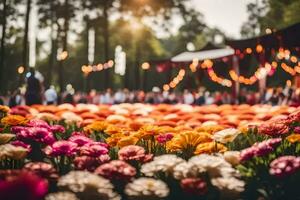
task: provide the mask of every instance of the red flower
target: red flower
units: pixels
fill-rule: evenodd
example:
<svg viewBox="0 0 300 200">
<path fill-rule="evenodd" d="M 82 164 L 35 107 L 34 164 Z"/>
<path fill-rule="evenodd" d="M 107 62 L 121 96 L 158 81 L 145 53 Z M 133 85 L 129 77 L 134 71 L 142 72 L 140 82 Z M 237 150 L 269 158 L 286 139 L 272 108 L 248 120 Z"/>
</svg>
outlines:
<svg viewBox="0 0 300 200">
<path fill-rule="evenodd" d="M 199 178 L 184 178 L 186 179 L 182 179 L 180 183 L 182 189 L 187 193 L 194 195 L 205 195 L 207 192 L 207 185 L 205 181 Z"/>
<path fill-rule="evenodd" d="M 278 136 L 287 134 L 289 131 L 288 123 L 287 121 L 283 119 L 278 119 L 280 120 L 272 120 L 262 124 L 258 127 L 258 132 L 261 134 L 263 134 L 271 136 Z"/>
</svg>

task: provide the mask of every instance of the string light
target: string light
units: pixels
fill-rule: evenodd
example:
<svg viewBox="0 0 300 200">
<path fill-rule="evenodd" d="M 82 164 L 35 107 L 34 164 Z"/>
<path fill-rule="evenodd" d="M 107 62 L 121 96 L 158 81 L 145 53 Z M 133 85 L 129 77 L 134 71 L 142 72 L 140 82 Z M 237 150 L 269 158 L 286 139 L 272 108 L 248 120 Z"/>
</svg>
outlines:
<svg viewBox="0 0 300 200">
<path fill-rule="evenodd" d="M 171 90 L 170 89 L 170 88 L 174 89 L 183 79 L 186 73 L 184 69 L 180 69 L 177 75 L 172 80 L 169 84 L 164 84 L 163 89 L 165 91 Z"/>
<path fill-rule="evenodd" d="M 114 64 L 114 61 L 112 60 L 110 60 L 106 63 L 102 64 L 100 63 L 96 65 L 84 65 L 81 67 L 81 71 L 87 76 L 89 74 L 93 72 L 97 72 L 107 69 L 112 68 Z"/>
<path fill-rule="evenodd" d="M 141 66 L 142 69 L 144 70 L 148 70 L 150 68 L 150 64 L 148 62 L 144 62 Z"/>
<path fill-rule="evenodd" d="M 201 66 L 203 69 L 207 69 L 208 74 L 211 80 L 222 85 L 227 87 L 231 87 L 232 85 L 232 81 L 228 79 L 223 79 L 225 78 L 218 77 L 213 68 L 213 62 L 210 60 L 205 60 L 201 65 Z"/>
<path fill-rule="evenodd" d="M 17 71 L 19 74 L 23 74 L 25 70 L 26 69 L 22 66 L 18 67 Z"/>
<path fill-rule="evenodd" d="M 256 47 L 256 51 L 257 53 L 261 53 L 263 50 L 263 49 L 262 45 L 258 44 Z"/>
<path fill-rule="evenodd" d="M 65 60 L 65 58 L 66 60 L 68 56 L 68 52 L 66 51 L 62 51 L 58 56 L 58 60 L 61 61 Z"/>
</svg>

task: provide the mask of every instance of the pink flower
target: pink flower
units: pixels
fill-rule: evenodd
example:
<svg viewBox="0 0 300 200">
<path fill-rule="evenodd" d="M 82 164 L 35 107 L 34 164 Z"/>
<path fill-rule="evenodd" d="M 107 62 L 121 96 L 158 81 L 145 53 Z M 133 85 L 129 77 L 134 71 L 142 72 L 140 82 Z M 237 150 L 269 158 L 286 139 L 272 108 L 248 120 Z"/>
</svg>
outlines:
<svg viewBox="0 0 300 200">
<path fill-rule="evenodd" d="M 280 144 L 282 140 L 281 138 L 274 138 L 259 142 L 261 143 L 256 143 L 251 147 L 245 149 L 241 151 L 240 157 L 241 161 L 246 161 L 251 159 L 255 156 L 264 156 L 274 151 L 277 146 L 280 145 Z"/>
<path fill-rule="evenodd" d="M 186 178 L 181 180 L 180 185 L 183 190 L 184 191 L 189 194 L 198 195 L 205 195 L 207 192 L 207 185 L 205 181 L 199 178 Z"/>
<path fill-rule="evenodd" d="M 51 146 L 47 146 L 44 151 L 47 155 L 54 156 L 72 156 L 76 154 L 77 150 L 77 144 L 73 142 L 64 140 L 60 140 L 62 141 L 57 141 L 52 144 Z"/>
<path fill-rule="evenodd" d="M 46 129 L 50 130 L 50 127 L 48 123 L 42 120 L 38 119 L 34 119 L 30 120 L 27 124 L 27 126 L 32 127 L 37 127 L 48 128 Z"/>
<path fill-rule="evenodd" d="M 108 145 L 104 143 L 98 142 L 91 142 L 93 143 L 88 143 L 81 147 L 80 150 L 80 155 L 84 155 L 94 157 L 98 157 L 100 156 L 108 153 Z"/>
<path fill-rule="evenodd" d="M 261 134 L 263 134 L 271 136 L 278 136 L 287 134 L 289 131 L 288 123 L 287 120 L 281 119 L 277 119 L 279 120 L 271 120 L 265 123 L 262 123 L 258 128 L 258 132 Z"/>
<path fill-rule="evenodd" d="M 153 156 L 150 154 L 146 155 L 145 153 L 145 149 L 143 147 L 135 145 L 129 145 L 120 149 L 118 153 L 118 158 L 121 160 L 126 161 L 130 161 L 132 160 L 145 162 L 151 160 Z"/>
<path fill-rule="evenodd" d="M 272 161 L 270 165 L 270 171 L 269 169 L 270 174 L 275 176 L 279 178 L 285 177 L 293 174 L 300 169 L 300 157 L 290 156 L 282 156 Z"/>
<path fill-rule="evenodd" d="M 72 135 L 68 140 L 75 143 L 80 147 L 88 143 L 92 143 L 93 141 L 93 140 L 85 136 L 81 135 Z"/>
<path fill-rule="evenodd" d="M 1 199 L 10 200 L 36 200 L 43 199 L 46 194 L 48 190 L 48 184 L 46 180 L 40 178 L 34 174 L 32 173 L 22 171 L 18 171 L 13 173 L 10 172 L 12 171 L 6 171 L 9 173 L 5 174 L 1 173 L 0 184 L 0 195 Z"/>
<path fill-rule="evenodd" d="M 98 157 L 82 156 L 76 157 L 73 162 L 74 162 L 75 168 L 75 169 L 80 170 L 84 170 L 93 171 L 99 166 L 104 163 L 108 162 L 110 159 L 109 155 L 105 154 Z"/>
<path fill-rule="evenodd" d="M 123 161 L 118 160 L 114 160 L 102 165 L 98 167 L 95 171 L 95 173 L 111 180 L 119 180 L 128 181 L 133 177 L 136 175 L 136 169 L 130 165 Z"/>
<path fill-rule="evenodd" d="M 50 127 L 50 130 L 55 133 L 65 133 L 65 128 L 63 126 L 59 125 L 54 125 Z"/>
<path fill-rule="evenodd" d="M 158 143 L 163 144 L 164 144 L 168 141 L 169 141 L 173 138 L 173 134 L 169 133 L 165 133 L 167 134 L 162 134 L 158 135 L 156 139 Z"/>
<path fill-rule="evenodd" d="M 47 179 L 51 179 L 54 180 L 58 178 L 59 177 L 55 168 L 50 164 L 42 162 L 31 162 L 26 164 L 24 164 L 26 165 L 22 168 L 33 173 L 39 176 Z"/>
</svg>

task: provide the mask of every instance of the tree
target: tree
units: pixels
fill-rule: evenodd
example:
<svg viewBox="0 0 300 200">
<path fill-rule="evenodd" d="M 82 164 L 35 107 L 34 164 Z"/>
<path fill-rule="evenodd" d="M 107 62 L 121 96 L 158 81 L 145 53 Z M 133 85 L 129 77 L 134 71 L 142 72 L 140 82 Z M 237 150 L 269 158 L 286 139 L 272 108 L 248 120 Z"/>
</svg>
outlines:
<svg viewBox="0 0 300 200">
<path fill-rule="evenodd" d="M 2 27 L 1 43 L 0 52 L 0 92 L 4 91 L 6 84 L 4 84 L 4 80 L 6 80 L 6 77 L 2 76 L 4 75 L 6 60 L 6 54 L 7 39 L 11 39 L 9 37 L 12 35 L 9 33 L 15 31 L 14 26 L 13 24 L 8 23 L 8 21 L 15 21 L 18 15 L 17 10 L 17 6 L 20 2 L 22 0 L 2 0 L 2 5 L 0 11 L 0 23 Z"/>
<path fill-rule="evenodd" d="M 24 34 L 23 43 L 23 49 L 22 60 L 22 64 L 25 69 L 26 72 L 28 67 L 28 38 L 29 28 L 29 24 L 31 8 L 31 0 L 27 0 L 26 3 L 26 7 L 25 22 Z"/>
<path fill-rule="evenodd" d="M 2 32 L 1 43 L 0 61 L 0 92 L 2 88 L 1 86 L 3 86 L 2 77 L 4 65 L 5 51 L 5 45 L 6 31 L 6 27 L 7 19 L 6 21 L 7 9 L 7 0 L 4 0 L 2 5 L 3 9 L 1 13 L 2 14 L 1 17 Z"/>
</svg>

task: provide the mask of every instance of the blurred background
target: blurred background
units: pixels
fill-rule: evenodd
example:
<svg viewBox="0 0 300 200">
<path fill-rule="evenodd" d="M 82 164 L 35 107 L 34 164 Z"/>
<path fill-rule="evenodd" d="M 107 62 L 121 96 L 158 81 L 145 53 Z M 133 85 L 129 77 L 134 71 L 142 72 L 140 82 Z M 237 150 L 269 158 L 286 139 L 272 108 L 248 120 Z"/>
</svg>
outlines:
<svg viewBox="0 0 300 200">
<path fill-rule="evenodd" d="M 158 0 L 16 0 L 1 0 L 0 7 L 0 36 L 1 40 L 0 59 L 0 91 L 4 93 L 10 90 L 14 90 L 24 84 L 29 67 L 33 67 L 38 71 L 45 86 L 53 85 L 59 90 L 64 90 L 67 85 L 82 91 L 87 91 L 91 89 L 103 90 L 107 88 L 127 88 L 131 90 L 142 89 L 149 91 L 155 86 L 162 86 L 177 75 L 179 69 L 169 70 L 160 63 L 167 63 L 170 58 L 182 52 L 199 50 L 208 44 L 218 46 L 225 46 L 225 40 L 243 39 L 250 38 L 270 33 L 300 22 L 300 0 Z M 185 79 L 177 89 L 199 87 L 196 79 L 191 74 L 189 79 Z M 210 85 L 211 89 L 218 89 L 217 85 Z M 285 82 L 289 77 L 283 75 Z M 250 60 L 246 66 L 252 66 Z M 275 81 L 275 85 L 280 83 Z"/>
</svg>

